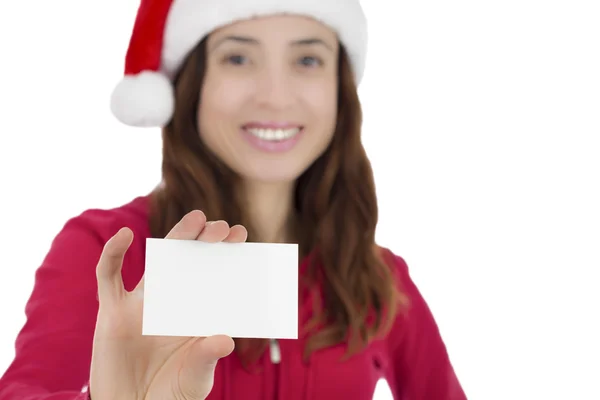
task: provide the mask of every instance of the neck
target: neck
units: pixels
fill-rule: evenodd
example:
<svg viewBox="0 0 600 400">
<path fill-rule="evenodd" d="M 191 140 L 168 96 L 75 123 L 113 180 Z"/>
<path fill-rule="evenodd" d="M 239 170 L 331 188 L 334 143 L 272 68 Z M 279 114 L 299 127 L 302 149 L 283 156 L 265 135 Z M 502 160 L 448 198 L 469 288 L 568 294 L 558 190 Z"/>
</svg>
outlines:
<svg viewBox="0 0 600 400">
<path fill-rule="evenodd" d="M 246 209 L 249 213 L 250 221 L 254 235 L 253 241 L 269 243 L 288 243 L 293 242 L 294 236 L 292 231 L 293 211 L 294 182 L 278 183 L 246 182 L 244 186 Z"/>
</svg>

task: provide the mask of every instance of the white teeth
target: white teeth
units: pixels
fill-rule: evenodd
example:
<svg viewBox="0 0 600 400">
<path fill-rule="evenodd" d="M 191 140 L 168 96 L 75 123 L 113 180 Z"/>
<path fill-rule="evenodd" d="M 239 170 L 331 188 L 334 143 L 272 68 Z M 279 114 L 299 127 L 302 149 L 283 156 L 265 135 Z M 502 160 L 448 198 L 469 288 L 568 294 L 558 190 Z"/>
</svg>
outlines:
<svg viewBox="0 0 600 400">
<path fill-rule="evenodd" d="M 289 139 L 296 135 L 300 130 L 297 126 L 296 128 L 282 129 L 272 129 L 252 128 L 245 129 L 250 133 L 259 138 L 265 140 L 275 141 L 279 141 Z"/>
</svg>

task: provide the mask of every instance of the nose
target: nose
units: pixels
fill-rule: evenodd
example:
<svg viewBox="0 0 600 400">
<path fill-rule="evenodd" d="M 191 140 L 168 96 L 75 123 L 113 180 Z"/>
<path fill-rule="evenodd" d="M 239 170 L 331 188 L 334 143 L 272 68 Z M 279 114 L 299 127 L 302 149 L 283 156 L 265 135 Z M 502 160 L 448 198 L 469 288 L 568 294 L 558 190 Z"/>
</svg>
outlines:
<svg viewBox="0 0 600 400">
<path fill-rule="evenodd" d="M 280 111 L 286 110 L 292 106 L 295 96 L 294 81 L 291 72 L 280 66 L 276 68 L 264 68 L 259 75 L 257 73 L 256 98 L 259 106 L 270 109 Z"/>
</svg>

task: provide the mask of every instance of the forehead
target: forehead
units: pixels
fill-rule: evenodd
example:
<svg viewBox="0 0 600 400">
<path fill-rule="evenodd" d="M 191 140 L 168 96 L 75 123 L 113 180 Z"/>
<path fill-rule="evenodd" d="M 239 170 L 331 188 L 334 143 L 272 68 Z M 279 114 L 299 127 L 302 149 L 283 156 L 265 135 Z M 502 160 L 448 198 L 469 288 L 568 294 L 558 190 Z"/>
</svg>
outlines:
<svg viewBox="0 0 600 400">
<path fill-rule="evenodd" d="M 330 27 L 310 17 L 298 15 L 283 15 L 263 16 L 237 21 L 213 31 L 209 36 L 208 41 L 210 43 L 223 37 L 231 35 L 250 36 L 261 41 L 268 42 L 273 42 L 279 40 L 299 39 L 309 37 L 314 37 L 333 43 L 337 42 L 337 35 Z"/>
</svg>

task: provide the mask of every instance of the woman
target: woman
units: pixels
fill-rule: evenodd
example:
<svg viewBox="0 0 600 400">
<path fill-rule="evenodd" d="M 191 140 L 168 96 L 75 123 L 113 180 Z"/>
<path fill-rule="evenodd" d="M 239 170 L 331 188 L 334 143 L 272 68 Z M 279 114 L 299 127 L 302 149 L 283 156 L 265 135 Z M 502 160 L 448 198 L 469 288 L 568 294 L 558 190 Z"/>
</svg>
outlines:
<svg viewBox="0 0 600 400">
<path fill-rule="evenodd" d="M 363 74 L 366 45 L 366 24 L 358 0 L 347 0 L 339 10 L 340 0 L 142 0 L 127 57 L 125 76 L 112 97 L 112 109 L 117 118 L 130 125 L 163 127 L 164 150 L 163 181 L 152 193 L 113 210 L 90 210 L 69 221 L 58 235 L 36 276 L 35 288 L 27 306 L 27 322 L 16 341 L 16 357 L 1 381 L 0 400 L 151 399 L 195 400 L 268 399 L 371 399 L 378 379 L 386 378 L 397 400 L 465 400 L 430 310 L 409 277 L 405 260 L 374 243 L 377 207 L 371 168 L 360 141 L 361 111 L 356 88 Z M 300 339 L 275 342 L 219 336 L 204 338 L 141 337 L 141 323 L 145 238 L 165 237 L 173 239 L 242 242 L 296 242 L 301 246 Z"/>
</svg>

